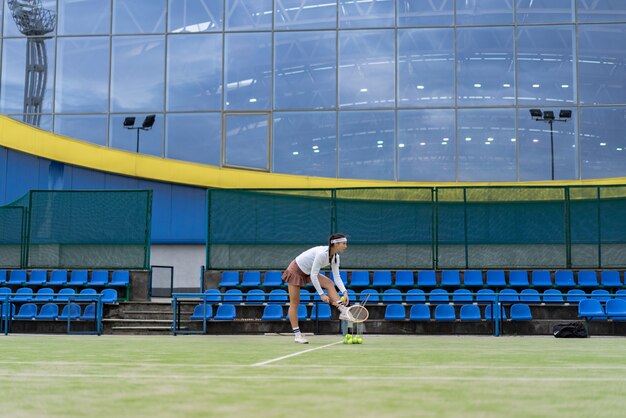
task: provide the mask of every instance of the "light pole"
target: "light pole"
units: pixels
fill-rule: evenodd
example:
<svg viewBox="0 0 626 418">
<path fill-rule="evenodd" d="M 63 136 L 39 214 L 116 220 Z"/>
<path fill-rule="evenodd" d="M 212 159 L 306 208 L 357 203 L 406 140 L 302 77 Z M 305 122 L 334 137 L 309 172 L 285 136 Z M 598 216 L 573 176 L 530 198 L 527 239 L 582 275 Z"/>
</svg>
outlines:
<svg viewBox="0 0 626 418">
<path fill-rule="evenodd" d="M 136 118 L 134 117 L 126 117 L 123 123 L 123 127 L 127 129 L 134 129 L 137 131 L 136 144 L 136 152 L 139 153 L 139 130 L 150 130 L 155 122 L 156 115 L 148 115 L 144 120 L 141 126 L 135 127 L 134 125 Z"/>
<path fill-rule="evenodd" d="M 550 129 L 550 141 L 551 163 L 551 179 L 554 180 L 555 179 L 554 168 L 554 152 L 553 129 L 553 122 L 565 122 L 571 118 L 572 114 L 571 110 L 564 109 L 560 110 L 558 119 L 556 119 L 553 111 L 549 110 L 543 111 L 543 112 L 539 109 L 529 109 L 530 114 L 532 118 L 536 121 L 541 121 L 549 123 Z"/>
</svg>

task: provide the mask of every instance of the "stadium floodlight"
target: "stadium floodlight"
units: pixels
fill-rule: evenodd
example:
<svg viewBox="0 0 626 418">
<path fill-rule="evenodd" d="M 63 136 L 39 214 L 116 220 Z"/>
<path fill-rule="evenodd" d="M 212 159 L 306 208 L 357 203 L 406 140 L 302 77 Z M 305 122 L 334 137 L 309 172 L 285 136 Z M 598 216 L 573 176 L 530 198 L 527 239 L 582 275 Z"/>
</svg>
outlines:
<svg viewBox="0 0 626 418">
<path fill-rule="evenodd" d="M 142 125 L 142 129 L 146 130 L 151 129 L 155 121 L 156 115 L 152 114 L 154 115 L 148 115 L 144 120 Z"/>
<path fill-rule="evenodd" d="M 123 124 L 123 127 L 127 129 L 133 129 L 137 131 L 136 140 L 136 152 L 139 153 L 139 130 L 150 130 L 153 126 L 156 119 L 156 115 L 152 114 L 145 117 L 145 118 L 141 126 L 134 127 L 136 117 L 125 117 Z"/>
<path fill-rule="evenodd" d="M 564 109 L 560 110 L 558 119 L 556 118 L 553 110 L 547 110 L 542 112 L 540 109 L 529 109 L 530 114 L 532 118 L 536 121 L 540 121 L 547 122 L 550 127 L 550 139 L 551 161 L 551 178 L 553 181 L 555 177 L 554 172 L 554 151 L 553 128 L 553 122 L 565 122 L 572 117 L 572 111 L 568 109 Z"/>
<path fill-rule="evenodd" d="M 135 117 L 126 117 L 124 120 L 123 124 L 124 128 L 133 128 L 135 121 Z"/>
</svg>

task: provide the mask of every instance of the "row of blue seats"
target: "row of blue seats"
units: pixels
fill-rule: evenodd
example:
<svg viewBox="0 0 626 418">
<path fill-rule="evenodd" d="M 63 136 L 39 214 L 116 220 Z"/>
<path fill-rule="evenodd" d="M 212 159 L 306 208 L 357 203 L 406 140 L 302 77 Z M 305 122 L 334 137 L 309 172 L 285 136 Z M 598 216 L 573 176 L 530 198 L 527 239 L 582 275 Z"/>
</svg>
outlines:
<svg viewBox="0 0 626 418">
<path fill-rule="evenodd" d="M 26 287 L 20 288 L 13 292 L 9 287 L 0 287 L 0 302 L 6 297 L 13 302 L 27 302 L 34 301 L 38 302 L 55 300 L 60 301 L 66 301 L 70 299 L 87 300 L 93 297 L 99 293 L 94 288 L 87 288 L 83 289 L 78 293 L 72 288 L 61 288 L 56 294 L 52 288 L 41 288 L 34 294 L 33 289 Z M 101 293 L 103 303 L 115 303 L 118 299 L 118 294 L 116 289 L 103 289 Z"/>
<path fill-rule="evenodd" d="M 620 289 L 612 293 L 605 289 L 595 289 L 588 293 L 581 289 L 570 289 L 565 293 L 558 289 L 546 289 L 541 294 L 538 290 L 530 288 L 519 291 L 511 289 L 503 289 L 497 292 L 491 289 L 480 289 L 474 293 L 467 289 L 457 289 L 449 292 L 442 289 L 434 289 L 429 292 L 425 292 L 421 289 L 410 289 L 404 293 L 397 289 L 392 288 L 381 292 L 371 289 L 365 289 L 357 294 L 354 290 L 348 289 L 349 298 L 353 303 L 361 301 L 369 294 L 368 304 L 377 303 L 447 303 L 451 302 L 458 303 L 489 302 L 495 300 L 496 292 L 500 301 L 506 303 L 520 302 L 529 303 L 575 303 L 588 297 L 604 301 L 614 298 L 626 299 L 626 289 Z M 274 289 L 267 293 L 259 289 L 252 289 L 245 293 L 238 289 L 229 289 L 222 293 L 217 289 L 210 289 L 204 292 L 204 299 L 211 303 L 252 304 L 284 304 L 290 300 L 287 291 L 283 289 Z M 320 301 L 317 293 L 302 289 L 300 290 L 300 302 Z"/>
<path fill-rule="evenodd" d="M 435 287 L 494 287 L 498 288 L 509 287 L 523 288 L 528 287 L 548 288 L 553 287 L 571 288 L 576 287 L 583 287 L 587 288 L 600 287 L 618 288 L 624 286 L 620 272 L 615 270 L 607 270 L 601 271 L 599 277 L 595 270 L 581 270 L 576 273 L 571 270 L 558 270 L 554 272 L 554 279 L 550 270 L 534 270 L 530 272 L 526 270 L 512 270 L 508 272 L 508 279 L 505 270 L 488 270 L 485 274 L 480 270 L 442 270 L 439 281 L 435 270 L 421 270 L 416 272 L 408 270 L 397 270 L 392 281 L 392 272 L 388 270 L 378 270 L 371 273 L 367 271 L 351 271 L 349 276 L 347 271 L 340 271 L 342 280 L 346 286 L 355 287 L 418 287 L 422 288 Z M 221 277 L 221 281 L 217 286 L 222 288 L 237 287 L 277 287 L 282 286 L 281 271 L 265 271 L 262 280 L 261 271 L 244 271 L 240 281 L 240 273 L 236 271 L 223 271 Z M 323 272 L 328 277 L 329 273 Z"/>
<path fill-rule="evenodd" d="M 64 304 L 60 314 L 59 313 L 59 305 L 55 303 L 47 303 L 41 306 L 41 310 L 36 303 L 24 303 L 19 308 L 16 314 L 15 309 L 15 305 L 12 305 L 12 309 L 11 316 L 13 320 L 80 320 L 95 320 L 96 314 L 96 305 L 92 303 L 85 306 L 84 312 L 79 304 L 74 303 Z M 7 313 L 8 309 L 2 309 L 3 314 Z"/>
<path fill-rule="evenodd" d="M 611 299 L 606 302 L 603 308 L 601 301 L 594 299 L 583 299 L 578 306 L 578 316 L 590 320 L 609 320 L 626 321 L 626 300 L 622 299 Z"/>
<path fill-rule="evenodd" d="M 431 306 L 424 304 L 418 304 L 410 306 L 408 319 L 412 321 L 429 321 L 433 319 L 437 321 L 457 321 L 455 308 L 451 305 L 437 305 L 434 309 L 434 315 L 431 315 Z M 234 320 L 236 316 L 236 310 L 234 305 L 218 305 L 214 318 L 212 304 L 197 304 L 194 309 L 191 320 L 202 320 L 206 319 L 223 320 Z M 331 320 L 332 314 L 330 306 L 326 304 L 315 305 L 311 308 L 311 312 L 309 316 L 307 305 L 301 303 L 298 307 L 298 320 Z M 492 320 L 491 305 L 486 305 L 484 309 L 484 316 L 481 315 L 481 307 L 477 305 L 462 305 L 459 310 L 459 321 L 471 321 Z M 406 306 L 399 304 L 389 304 L 385 310 L 384 320 L 407 320 Z M 509 315 L 511 320 L 532 320 L 532 315 L 529 306 L 524 304 L 514 304 L 510 306 Z M 260 320 L 279 320 L 288 319 L 288 315 L 285 316 L 285 311 L 281 305 L 266 305 Z M 504 320 L 507 316 L 504 308 L 501 314 Z"/>
<path fill-rule="evenodd" d="M 129 286 L 129 281 L 130 275 L 128 270 L 116 270 L 110 275 L 108 270 L 93 270 L 90 276 L 88 270 L 71 270 L 68 281 L 68 270 L 52 270 L 49 275 L 47 270 L 32 270 L 29 275 L 27 270 L 9 270 L 7 275 L 7 270 L 0 270 L 0 285 L 17 286 L 97 286 L 125 287 Z"/>
</svg>

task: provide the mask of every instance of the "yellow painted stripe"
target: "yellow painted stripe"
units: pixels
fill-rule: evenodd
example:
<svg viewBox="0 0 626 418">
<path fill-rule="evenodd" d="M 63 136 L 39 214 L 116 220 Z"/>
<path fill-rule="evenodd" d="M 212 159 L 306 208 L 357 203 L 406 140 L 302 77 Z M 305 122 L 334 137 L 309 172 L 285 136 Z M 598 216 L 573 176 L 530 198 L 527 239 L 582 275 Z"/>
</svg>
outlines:
<svg viewBox="0 0 626 418">
<path fill-rule="evenodd" d="M 66 137 L 33 127 L 0 114 L 0 146 L 43 158 L 76 166 L 127 176 L 159 181 L 203 187 L 228 188 L 335 188 L 368 187 L 492 186 L 553 185 L 551 186 L 626 184 L 626 178 L 614 178 L 576 181 L 510 182 L 466 182 L 462 183 L 446 182 L 405 182 L 340 179 L 280 174 L 216 167 L 138 154 L 100 146 Z"/>
</svg>

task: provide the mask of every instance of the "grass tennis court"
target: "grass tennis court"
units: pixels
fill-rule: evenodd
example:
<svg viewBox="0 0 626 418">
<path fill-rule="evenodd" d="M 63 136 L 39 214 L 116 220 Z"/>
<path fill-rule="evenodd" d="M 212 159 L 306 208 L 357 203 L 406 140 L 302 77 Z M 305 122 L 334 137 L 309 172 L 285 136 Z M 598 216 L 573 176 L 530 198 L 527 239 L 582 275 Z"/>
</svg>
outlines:
<svg viewBox="0 0 626 418">
<path fill-rule="evenodd" d="M 245 417 L 501 417 L 622 417 L 626 390 L 626 338 L 597 338 L 566 340 L 549 337 L 493 337 L 365 336 L 364 345 L 343 345 L 339 336 L 311 336 L 309 345 L 295 345 L 290 336 L 72 336 L 13 335 L 0 338 L 0 416 L 25 417 L 121 416 L 126 417 L 203 417 L 222 416 Z"/>
</svg>

